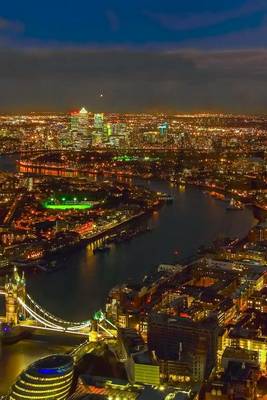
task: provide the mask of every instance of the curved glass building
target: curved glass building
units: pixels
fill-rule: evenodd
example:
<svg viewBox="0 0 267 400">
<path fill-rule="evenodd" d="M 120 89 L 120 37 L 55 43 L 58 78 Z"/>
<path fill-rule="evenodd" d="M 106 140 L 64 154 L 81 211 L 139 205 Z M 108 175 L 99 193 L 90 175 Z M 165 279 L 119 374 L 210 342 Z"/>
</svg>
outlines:
<svg viewBox="0 0 267 400">
<path fill-rule="evenodd" d="M 73 357 L 66 355 L 51 355 L 35 362 L 22 372 L 8 394 L 7 399 L 14 400 L 38 399 L 47 400 L 53 399 L 62 400 L 68 397 L 72 383 L 73 377 Z"/>
</svg>

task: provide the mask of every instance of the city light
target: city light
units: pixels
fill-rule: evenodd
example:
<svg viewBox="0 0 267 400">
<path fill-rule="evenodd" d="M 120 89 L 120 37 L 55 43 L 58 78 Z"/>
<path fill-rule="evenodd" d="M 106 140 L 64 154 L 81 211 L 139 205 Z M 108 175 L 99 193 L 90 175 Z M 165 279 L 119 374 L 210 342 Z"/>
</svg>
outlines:
<svg viewBox="0 0 267 400">
<path fill-rule="evenodd" d="M 31 7 L 24 1 L 20 8 L 3 0 L 0 15 L 1 58 L 0 177 L 0 400 L 77 400 L 81 399 L 136 400 L 142 399 L 175 400 L 267 400 L 267 123 L 266 104 L 267 63 L 266 36 L 267 6 L 263 0 L 162 2 L 155 0 L 150 2 L 92 2 L 63 6 L 57 2 L 43 2 L 42 7 Z"/>
</svg>

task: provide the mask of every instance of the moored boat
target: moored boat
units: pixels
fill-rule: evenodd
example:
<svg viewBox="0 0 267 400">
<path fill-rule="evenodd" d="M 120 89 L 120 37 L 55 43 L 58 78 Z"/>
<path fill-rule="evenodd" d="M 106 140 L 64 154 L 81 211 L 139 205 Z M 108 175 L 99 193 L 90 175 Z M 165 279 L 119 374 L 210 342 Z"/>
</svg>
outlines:
<svg viewBox="0 0 267 400">
<path fill-rule="evenodd" d="M 237 211 L 242 210 L 244 209 L 244 205 L 239 201 L 232 198 L 230 201 L 230 202 L 226 209 L 229 211 Z"/>
</svg>

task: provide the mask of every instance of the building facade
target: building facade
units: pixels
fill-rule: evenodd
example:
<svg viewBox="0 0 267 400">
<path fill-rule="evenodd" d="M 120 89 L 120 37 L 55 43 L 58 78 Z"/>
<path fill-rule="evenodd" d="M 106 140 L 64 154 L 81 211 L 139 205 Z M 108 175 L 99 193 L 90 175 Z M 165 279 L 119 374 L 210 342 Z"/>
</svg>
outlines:
<svg viewBox="0 0 267 400">
<path fill-rule="evenodd" d="M 39 360 L 30 365 L 27 369 L 22 372 L 15 383 L 10 390 L 10 392 L 7 397 L 8 400 L 14 400 L 37 399 L 47 400 L 51 399 L 58 400 L 64 400 L 68 398 L 73 380 L 73 360 L 71 356 L 65 355 L 52 355 Z"/>
</svg>

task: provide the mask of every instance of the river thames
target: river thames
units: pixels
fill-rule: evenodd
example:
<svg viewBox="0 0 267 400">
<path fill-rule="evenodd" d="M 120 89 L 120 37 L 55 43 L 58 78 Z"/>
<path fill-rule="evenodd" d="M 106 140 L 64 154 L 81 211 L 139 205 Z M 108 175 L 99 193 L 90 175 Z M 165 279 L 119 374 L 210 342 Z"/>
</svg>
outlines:
<svg viewBox="0 0 267 400">
<path fill-rule="evenodd" d="M 36 273 L 27 277 L 27 287 L 30 294 L 34 299 L 50 312 L 66 319 L 76 321 L 89 319 L 94 311 L 104 306 L 106 297 L 111 288 L 126 281 L 137 281 L 161 263 L 177 263 L 183 259 L 195 254 L 200 245 L 208 245 L 215 239 L 222 236 L 233 237 L 243 237 L 256 221 L 251 210 L 247 209 L 240 211 L 230 212 L 225 209 L 227 204 L 202 193 L 199 189 L 192 187 L 185 189 L 180 189 L 162 181 L 140 181 L 136 180 L 135 183 L 147 185 L 150 189 L 165 192 L 173 196 L 174 200 L 172 204 L 166 204 L 149 218 L 148 224 L 152 227 L 152 231 L 141 235 L 128 242 L 113 245 L 110 252 L 94 255 L 89 245 L 86 249 L 77 250 L 63 260 L 61 269 L 52 273 Z M 17 373 L 40 355 L 40 345 L 36 344 L 36 352 L 30 346 L 30 357 L 25 351 L 25 356 L 20 358 L 19 367 L 3 371 L 3 364 L 1 361 L 0 374 L 0 382 L 4 376 L 11 375 L 10 382 L 14 380 Z M 15 156 L 0 158 L 0 169 L 15 171 Z M 4 347 L 4 357 L 9 359 L 9 365 L 12 365 L 12 358 L 16 357 L 16 352 L 11 350 L 11 345 L 9 350 Z M 0 384 L 0 392 L 6 389 L 7 385 L 3 388 Z M 20 355 L 24 349 L 19 345 Z M 175 255 L 179 251 L 179 256 Z"/>
</svg>

